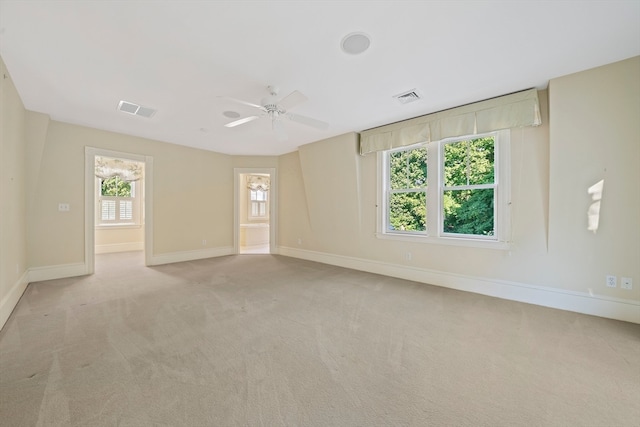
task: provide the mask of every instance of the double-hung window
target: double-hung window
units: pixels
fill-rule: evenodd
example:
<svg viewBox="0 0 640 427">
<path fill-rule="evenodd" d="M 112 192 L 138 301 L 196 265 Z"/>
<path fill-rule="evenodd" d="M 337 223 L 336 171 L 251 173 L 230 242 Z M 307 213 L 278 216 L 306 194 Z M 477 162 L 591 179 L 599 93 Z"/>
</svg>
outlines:
<svg viewBox="0 0 640 427">
<path fill-rule="evenodd" d="M 268 193 L 266 190 L 258 189 L 249 189 L 249 219 L 265 219 L 268 217 L 267 210 L 267 201 Z"/>
<path fill-rule="evenodd" d="M 136 181 L 125 181 L 117 176 L 105 179 L 97 178 L 98 184 L 98 198 L 99 208 L 97 218 L 97 225 L 123 225 L 127 226 L 140 224 L 140 199 Z"/>
<path fill-rule="evenodd" d="M 461 137 L 423 143 L 381 152 L 380 226 L 379 236 L 385 238 L 413 238 L 429 242 L 494 246 L 505 245 L 508 241 L 509 213 L 509 167 L 508 148 L 509 130 Z"/>
</svg>

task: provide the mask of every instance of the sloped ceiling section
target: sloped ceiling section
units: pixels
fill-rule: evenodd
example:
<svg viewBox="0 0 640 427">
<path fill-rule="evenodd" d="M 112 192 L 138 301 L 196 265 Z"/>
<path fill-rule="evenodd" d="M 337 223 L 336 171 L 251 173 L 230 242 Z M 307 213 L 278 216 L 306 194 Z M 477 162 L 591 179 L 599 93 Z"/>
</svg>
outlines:
<svg viewBox="0 0 640 427">
<path fill-rule="evenodd" d="M 525 1 L 340 1 L 168 1 L 148 2 L 0 0 L 0 52 L 27 109 L 49 115 L 56 120 L 229 154 L 244 155 L 280 155 L 308 143 L 530 88 L 545 88 L 549 79 L 640 55 L 640 1 L 569 1 L 555 2 Z M 297 89 L 309 99 L 292 108 L 291 112 L 330 123 L 328 129 L 318 129 L 288 120 L 281 122 L 288 139 L 278 140 L 268 117 L 262 117 L 258 108 L 231 100 L 229 97 L 260 105 L 269 85 L 279 86 L 278 99 Z M 370 39 L 370 48 L 358 56 L 341 50 L 341 39 L 353 32 L 364 32 Z M 121 100 L 157 111 L 150 117 L 128 114 L 117 110 Z M 423 99 L 401 105 L 393 96 L 416 89 Z M 238 117 L 257 115 L 261 118 L 230 128 L 223 126 Z"/>
</svg>

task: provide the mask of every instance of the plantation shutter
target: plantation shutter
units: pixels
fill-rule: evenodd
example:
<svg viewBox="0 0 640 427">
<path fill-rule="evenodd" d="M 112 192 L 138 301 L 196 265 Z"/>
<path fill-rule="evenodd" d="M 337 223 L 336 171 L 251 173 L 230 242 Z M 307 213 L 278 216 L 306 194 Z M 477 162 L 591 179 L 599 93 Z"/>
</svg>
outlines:
<svg viewBox="0 0 640 427">
<path fill-rule="evenodd" d="M 410 145 L 421 142 L 437 141 L 446 138 L 477 134 L 507 129 L 530 126 L 539 126 L 541 122 L 538 94 L 536 88 L 523 91 L 423 116 L 364 131 L 360 133 L 360 155 Z"/>
<path fill-rule="evenodd" d="M 121 200 L 119 203 L 119 219 L 122 220 L 133 220 L 133 201 L 131 200 Z"/>
<path fill-rule="evenodd" d="M 116 212 L 116 204 L 115 200 L 101 200 L 101 221 L 111 221 L 115 220 Z"/>
</svg>

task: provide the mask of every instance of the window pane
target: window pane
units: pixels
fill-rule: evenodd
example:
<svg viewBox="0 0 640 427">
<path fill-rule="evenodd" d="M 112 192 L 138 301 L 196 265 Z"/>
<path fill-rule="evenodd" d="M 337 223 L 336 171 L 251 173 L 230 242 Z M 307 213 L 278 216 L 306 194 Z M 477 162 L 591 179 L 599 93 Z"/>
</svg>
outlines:
<svg viewBox="0 0 640 427">
<path fill-rule="evenodd" d="M 101 187 L 101 196 L 107 196 L 132 197 L 132 183 L 120 180 L 118 177 L 113 177 L 106 179 L 102 180 Z"/>
<path fill-rule="evenodd" d="M 262 202 L 264 203 L 260 203 L 260 216 L 266 216 L 266 203 Z"/>
<path fill-rule="evenodd" d="M 120 201 L 119 204 L 120 209 L 119 212 L 119 219 L 122 220 L 132 220 L 133 218 L 133 202 L 131 201 Z"/>
<path fill-rule="evenodd" d="M 103 200 L 101 203 L 101 221 L 111 221 L 115 220 L 116 201 L 111 200 Z"/>
<path fill-rule="evenodd" d="M 112 178 L 106 179 L 101 180 L 101 195 L 104 196 L 116 196 L 117 194 L 116 178 Z"/>
<path fill-rule="evenodd" d="M 116 194 L 120 197 L 132 197 L 131 187 L 131 183 L 130 182 L 122 181 L 118 179 L 118 185 L 117 183 L 118 190 L 118 194 Z"/>
<path fill-rule="evenodd" d="M 471 140 L 466 140 L 449 143 L 444 144 L 444 176 L 445 186 L 451 187 L 456 186 L 484 184 L 494 183 L 494 137 L 485 137 Z"/>
<path fill-rule="evenodd" d="M 400 151 L 389 154 L 389 176 L 391 189 L 399 189 L 422 188 L 426 186 L 427 174 L 427 152 L 426 148 L 420 148 L 416 149 Z"/>
<path fill-rule="evenodd" d="M 494 183 L 494 137 L 486 137 L 472 140 L 469 143 L 469 185 L 488 184 Z"/>
<path fill-rule="evenodd" d="M 407 165 L 408 151 L 397 151 L 399 152 L 394 152 L 389 155 L 389 169 L 390 189 L 403 189 L 407 188 Z"/>
<path fill-rule="evenodd" d="M 408 169 L 407 175 L 409 180 L 408 184 L 409 188 L 423 188 L 427 182 L 427 152 L 426 148 L 412 150 L 409 152 L 407 169 Z"/>
<path fill-rule="evenodd" d="M 448 143 L 444 144 L 444 178 L 445 186 L 458 186 L 467 185 L 467 161 L 468 141 L 457 141 L 459 142 Z"/>
<path fill-rule="evenodd" d="M 394 193 L 390 194 L 389 203 L 389 230 L 426 231 L 426 194 L 423 190 L 419 192 L 401 193 Z"/>
<path fill-rule="evenodd" d="M 258 204 L 257 202 L 252 202 L 251 205 L 251 216 L 256 217 L 254 216 L 258 216 L 259 209 Z"/>
<path fill-rule="evenodd" d="M 443 196 L 444 212 L 444 218 L 443 231 L 446 233 L 451 233 L 486 236 L 492 236 L 495 234 L 494 225 L 494 189 L 477 189 L 473 190 L 459 190 L 445 191 Z"/>
</svg>

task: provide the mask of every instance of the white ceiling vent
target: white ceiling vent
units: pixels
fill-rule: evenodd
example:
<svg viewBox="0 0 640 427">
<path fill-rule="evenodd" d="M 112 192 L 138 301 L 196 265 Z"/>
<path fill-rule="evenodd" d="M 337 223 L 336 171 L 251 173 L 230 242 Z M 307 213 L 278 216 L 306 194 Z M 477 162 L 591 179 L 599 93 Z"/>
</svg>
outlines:
<svg viewBox="0 0 640 427">
<path fill-rule="evenodd" d="M 407 92 L 402 93 L 394 96 L 401 104 L 405 104 L 416 101 L 422 99 L 422 97 L 417 90 L 414 89 Z"/>
<path fill-rule="evenodd" d="M 118 106 L 118 110 L 125 113 L 129 114 L 136 115 L 147 118 L 151 118 L 157 111 L 148 107 L 144 107 L 130 102 L 124 101 L 120 101 Z"/>
</svg>

